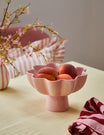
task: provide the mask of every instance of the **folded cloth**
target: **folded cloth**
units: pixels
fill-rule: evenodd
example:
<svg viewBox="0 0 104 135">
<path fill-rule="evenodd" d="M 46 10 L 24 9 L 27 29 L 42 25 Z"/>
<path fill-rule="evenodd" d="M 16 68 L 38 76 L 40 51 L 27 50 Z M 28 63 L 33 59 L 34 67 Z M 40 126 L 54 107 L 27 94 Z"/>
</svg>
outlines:
<svg viewBox="0 0 104 135">
<path fill-rule="evenodd" d="M 72 135 L 104 135 L 104 104 L 102 104 L 99 100 L 94 97 L 91 98 L 91 99 L 86 102 L 80 114 L 80 116 L 75 122 L 74 121 L 72 125 L 69 125 L 68 130 Z"/>
<path fill-rule="evenodd" d="M 26 46 L 22 48 L 13 48 L 9 50 L 9 56 L 15 59 L 16 60 L 12 63 L 20 73 L 20 75 L 22 75 L 26 74 L 27 71 L 33 68 L 33 66 L 40 64 L 46 64 L 50 62 L 59 62 L 59 63 L 63 61 L 64 57 L 64 52 L 65 50 L 64 46 L 64 42 L 61 38 L 55 37 L 48 37 L 50 38 L 46 38 L 36 41 L 35 41 L 31 43 L 31 47 L 27 48 Z M 15 76 L 15 74 L 13 66 L 10 64 L 6 64 L 6 66 L 9 72 L 10 76 L 10 78 L 14 78 Z M 35 51 L 34 53 L 34 49 L 38 50 L 37 52 Z"/>
</svg>

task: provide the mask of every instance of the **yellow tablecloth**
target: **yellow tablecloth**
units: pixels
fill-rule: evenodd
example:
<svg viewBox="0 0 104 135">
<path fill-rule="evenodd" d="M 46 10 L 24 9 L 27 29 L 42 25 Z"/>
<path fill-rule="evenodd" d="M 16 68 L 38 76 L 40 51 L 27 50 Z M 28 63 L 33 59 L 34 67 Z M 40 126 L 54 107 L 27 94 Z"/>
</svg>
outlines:
<svg viewBox="0 0 104 135">
<path fill-rule="evenodd" d="M 45 106 L 46 104 L 46 95 L 42 95 L 31 86 L 27 79 L 26 75 L 18 77 L 14 79 L 11 79 L 8 87 L 6 90 L 0 91 L 0 135 L 69 135 L 67 128 L 68 128 L 68 125 L 73 123 L 79 116 L 81 110 L 86 101 L 90 99 L 91 97 L 95 97 L 99 99 L 100 101 L 104 103 L 104 71 L 99 70 L 94 68 L 83 65 L 76 62 L 68 62 L 75 65 L 76 66 L 81 66 L 86 68 L 87 70 L 88 76 L 87 81 L 83 88 L 80 90 L 68 96 L 69 103 L 70 107 L 68 111 L 64 112 L 51 112 L 47 111 Z"/>
</svg>

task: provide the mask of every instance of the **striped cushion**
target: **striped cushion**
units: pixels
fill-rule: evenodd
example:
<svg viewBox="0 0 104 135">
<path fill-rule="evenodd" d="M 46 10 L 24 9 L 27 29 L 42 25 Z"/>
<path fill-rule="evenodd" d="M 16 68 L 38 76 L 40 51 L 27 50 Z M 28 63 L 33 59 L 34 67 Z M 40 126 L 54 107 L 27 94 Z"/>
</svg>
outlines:
<svg viewBox="0 0 104 135">
<path fill-rule="evenodd" d="M 63 40 L 57 37 L 53 37 L 51 38 L 47 38 L 33 42 L 31 44 L 31 48 L 30 48 L 26 49 L 26 46 L 23 48 L 22 49 L 20 48 L 15 49 L 15 48 L 9 50 L 9 55 L 14 58 L 15 58 L 15 62 L 14 60 L 13 64 L 17 69 L 20 73 L 20 75 L 22 75 L 26 74 L 26 71 L 31 69 L 34 65 L 42 64 L 46 64 L 46 62 L 57 62 L 59 63 L 63 61 L 64 57 L 64 52 L 65 50 Z M 13 67 L 9 64 L 6 65 L 10 75 L 10 78 L 14 78 L 15 75 Z M 33 47 L 37 49 L 40 51 L 34 52 L 33 51 Z M 45 55 L 45 59 L 44 57 Z M 25 50 L 27 51 L 24 51 Z"/>
</svg>

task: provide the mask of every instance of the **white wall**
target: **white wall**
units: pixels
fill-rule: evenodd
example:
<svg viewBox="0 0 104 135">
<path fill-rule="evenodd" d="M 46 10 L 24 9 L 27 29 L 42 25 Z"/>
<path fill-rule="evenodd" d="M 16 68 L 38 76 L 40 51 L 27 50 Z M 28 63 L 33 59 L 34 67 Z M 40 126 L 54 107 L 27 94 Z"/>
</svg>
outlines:
<svg viewBox="0 0 104 135">
<path fill-rule="evenodd" d="M 19 25 L 25 25 L 29 23 L 32 23 L 35 18 L 39 17 L 44 23 L 45 24 L 49 24 L 53 22 L 55 26 L 55 28 L 64 38 L 68 39 L 68 42 L 65 47 L 66 47 L 65 58 L 64 62 L 71 61 L 76 61 L 94 67 L 104 70 L 104 53 L 103 55 L 104 47 L 104 0 L 27 0 L 13 0 L 13 2 L 11 6 L 13 8 L 17 7 L 17 5 L 22 5 L 26 4 L 31 3 L 31 6 L 30 10 L 31 12 L 29 16 L 26 16 L 22 17 L 23 22 Z M 4 6 L 5 5 L 3 0 L 0 0 L 0 13 Z M 1 20 L 1 15 L 0 18 Z"/>
</svg>

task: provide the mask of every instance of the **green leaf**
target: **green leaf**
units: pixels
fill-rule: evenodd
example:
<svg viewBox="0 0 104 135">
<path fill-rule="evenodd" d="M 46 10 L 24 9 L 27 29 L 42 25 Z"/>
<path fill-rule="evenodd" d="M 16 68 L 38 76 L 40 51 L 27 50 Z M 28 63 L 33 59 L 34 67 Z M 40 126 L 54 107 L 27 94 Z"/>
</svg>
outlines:
<svg viewBox="0 0 104 135">
<path fill-rule="evenodd" d="M 25 32 L 29 29 L 29 26 L 27 24 L 24 29 L 24 33 Z"/>
</svg>

